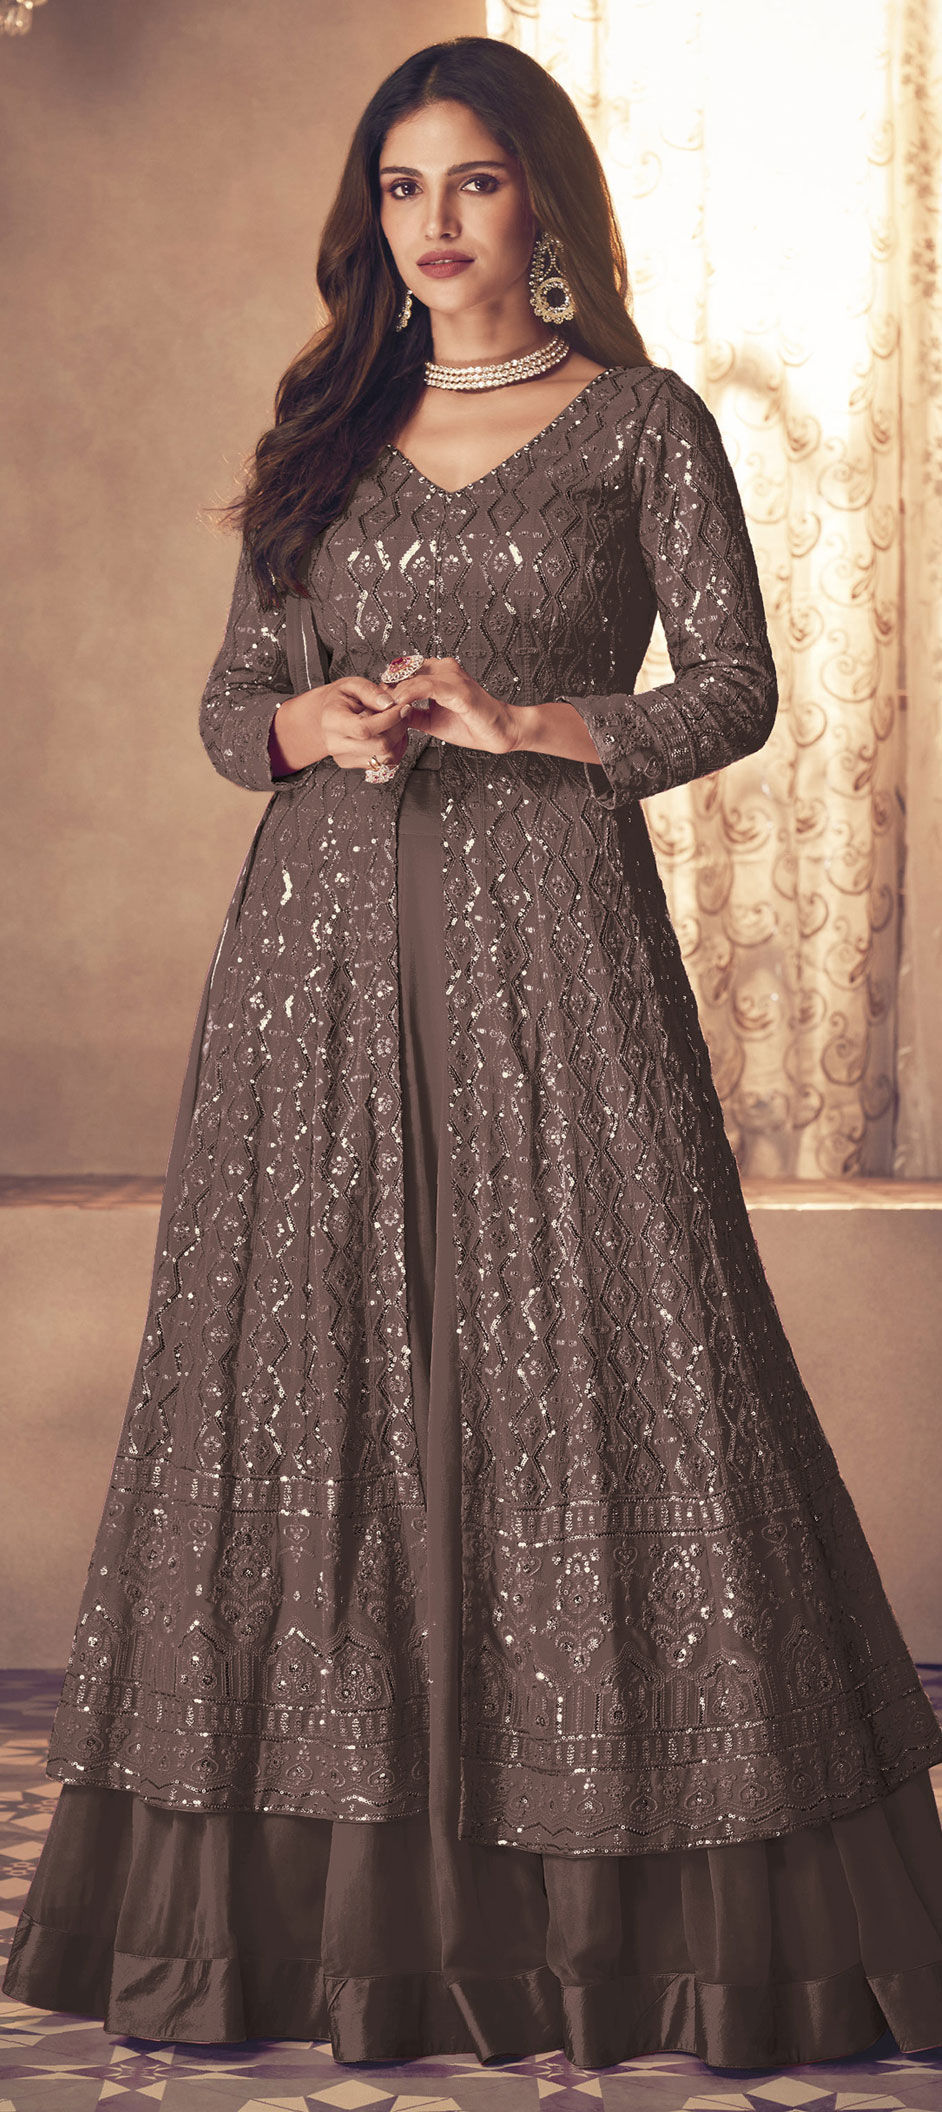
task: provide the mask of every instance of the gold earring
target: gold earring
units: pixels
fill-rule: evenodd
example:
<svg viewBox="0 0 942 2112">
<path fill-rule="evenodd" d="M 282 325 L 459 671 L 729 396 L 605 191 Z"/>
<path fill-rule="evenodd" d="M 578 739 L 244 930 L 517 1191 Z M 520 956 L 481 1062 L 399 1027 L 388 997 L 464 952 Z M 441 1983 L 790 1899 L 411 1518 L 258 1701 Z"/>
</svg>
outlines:
<svg viewBox="0 0 942 2112">
<path fill-rule="evenodd" d="M 396 331 L 405 329 L 410 319 L 412 308 L 412 291 L 408 288 L 403 305 L 396 323 Z"/>
<path fill-rule="evenodd" d="M 571 290 L 560 268 L 555 239 L 540 232 L 536 242 L 531 261 L 529 277 L 530 301 L 535 314 L 545 322 L 561 322 L 573 319 L 575 311 Z"/>
</svg>

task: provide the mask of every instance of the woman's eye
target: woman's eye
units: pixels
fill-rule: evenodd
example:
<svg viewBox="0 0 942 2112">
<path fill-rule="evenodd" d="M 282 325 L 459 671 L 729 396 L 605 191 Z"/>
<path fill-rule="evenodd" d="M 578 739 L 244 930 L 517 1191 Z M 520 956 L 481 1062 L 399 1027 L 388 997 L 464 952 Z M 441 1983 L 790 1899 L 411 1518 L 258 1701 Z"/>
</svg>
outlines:
<svg viewBox="0 0 942 2112">
<path fill-rule="evenodd" d="M 465 182 L 469 183 L 490 185 L 494 189 L 499 187 L 498 180 L 492 175 L 482 172 L 482 174 L 469 177 Z M 404 185 L 409 191 L 415 188 L 413 179 L 402 178 L 395 181 L 389 188 L 388 196 L 395 197 L 402 189 Z"/>
</svg>

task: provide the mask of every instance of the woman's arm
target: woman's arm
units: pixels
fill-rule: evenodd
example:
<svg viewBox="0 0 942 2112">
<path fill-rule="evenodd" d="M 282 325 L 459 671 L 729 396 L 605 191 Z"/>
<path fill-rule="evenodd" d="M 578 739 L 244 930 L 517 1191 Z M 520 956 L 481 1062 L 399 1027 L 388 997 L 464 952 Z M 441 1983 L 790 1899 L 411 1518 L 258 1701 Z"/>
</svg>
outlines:
<svg viewBox="0 0 942 2112">
<path fill-rule="evenodd" d="M 645 692 L 560 699 L 522 712 L 521 745 L 587 762 L 587 735 L 607 777 L 612 794 L 603 797 L 586 766 L 587 782 L 602 804 L 609 807 L 694 780 L 762 747 L 770 735 L 778 707 L 778 686 L 755 562 L 738 488 L 715 418 L 694 389 L 670 369 L 650 403 L 633 466 L 632 490 L 644 563 L 654 591 L 675 680 Z"/>
<path fill-rule="evenodd" d="M 318 766 L 316 759 L 292 770 L 288 760 L 297 744 L 298 727 L 285 719 L 285 750 L 274 728 L 281 715 L 280 706 L 295 702 L 287 660 L 284 602 L 271 610 L 262 610 L 244 544 L 239 559 L 224 639 L 204 689 L 199 712 L 199 733 L 212 763 L 223 776 L 246 789 L 271 791 L 294 786 Z M 307 725 L 306 752 L 310 755 L 311 733 Z"/>
</svg>

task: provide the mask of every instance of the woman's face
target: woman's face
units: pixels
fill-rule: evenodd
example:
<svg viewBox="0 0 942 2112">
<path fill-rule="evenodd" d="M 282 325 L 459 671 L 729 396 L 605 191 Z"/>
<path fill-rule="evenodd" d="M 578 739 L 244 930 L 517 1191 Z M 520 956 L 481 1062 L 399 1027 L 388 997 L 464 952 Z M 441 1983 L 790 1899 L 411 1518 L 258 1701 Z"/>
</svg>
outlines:
<svg viewBox="0 0 942 2112">
<path fill-rule="evenodd" d="M 458 315 L 480 304 L 500 308 L 513 287 L 527 280 L 537 223 L 529 203 L 525 174 L 516 157 L 509 156 L 466 105 L 450 99 L 432 104 L 393 124 L 387 132 L 379 158 L 381 224 L 400 276 L 417 298 L 442 315 Z M 470 259 L 461 269 L 437 277 L 419 263 L 431 251 Z"/>
</svg>

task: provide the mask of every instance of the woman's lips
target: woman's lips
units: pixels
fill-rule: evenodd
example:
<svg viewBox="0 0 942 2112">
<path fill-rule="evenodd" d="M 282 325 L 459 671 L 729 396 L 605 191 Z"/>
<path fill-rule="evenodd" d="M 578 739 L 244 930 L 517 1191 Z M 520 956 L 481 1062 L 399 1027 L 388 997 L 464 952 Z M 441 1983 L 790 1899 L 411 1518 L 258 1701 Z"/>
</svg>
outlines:
<svg viewBox="0 0 942 2112">
<path fill-rule="evenodd" d="M 420 269 L 426 274 L 435 278 L 446 278 L 457 274 L 470 265 L 471 259 L 449 258 L 442 260 L 419 265 Z"/>
</svg>

